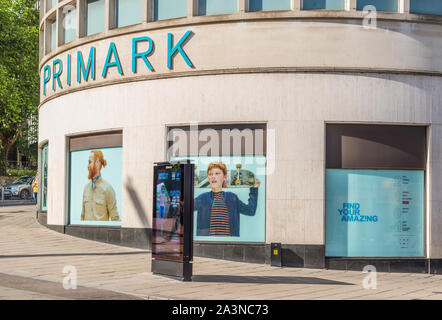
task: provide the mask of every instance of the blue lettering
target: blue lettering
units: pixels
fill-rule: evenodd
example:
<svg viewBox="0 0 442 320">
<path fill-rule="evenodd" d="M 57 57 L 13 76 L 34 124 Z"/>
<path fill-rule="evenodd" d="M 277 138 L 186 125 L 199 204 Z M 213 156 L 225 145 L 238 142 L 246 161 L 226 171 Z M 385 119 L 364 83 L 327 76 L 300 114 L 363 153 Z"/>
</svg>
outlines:
<svg viewBox="0 0 442 320">
<path fill-rule="evenodd" d="M 173 35 L 170 33 L 168 33 L 168 37 L 167 56 L 167 67 L 172 70 L 172 59 L 174 55 L 178 52 L 180 53 L 189 67 L 193 67 L 192 63 L 184 51 L 182 47 L 181 47 L 186 40 L 192 32 L 192 31 L 188 30 L 185 34 L 178 42 L 173 48 Z"/>
<path fill-rule="evenodd" d="M 50 68 L 47 64 L 44 68 L 44 75 L 43 79 L 44 83 L 43 88 L 43 93 L 44 97 L 46 95 L 45 92 L 46 86 L 44 85 L 50 81 L 51 75 Z M 46 72 L 47 70 L 47 74 Z"/>
<path fill-rule="evenodd" d="M 109 48 L 105 62 L 104 69 L 103 67 L 102 77 L 106 79 L 108 67 L 109 68 L 110 67 L 116 66 L 119 74 L 123 75 L 123 71 L 122 70 L 121 65 L 117 51 L 114 42 L 111 42 Z M 115 58 L 115 62 L 110 62 L 110 57 L 111 59 L 112 53 Z"/>
<path fill-rule="evenodd" d="M 69 53 L 67 56 L 67 85 L 70 86 L 71 84 L 71 56 Z"/>
<path fill-rule="evenodd" d="M 152 51 L 154 47 L 154 44 L 152 40 L 148 37 L 138 37 L 132 39 L 132 72 L 135 73 L 137 72 L 137 66 L 136 59 L 138 58 L 142 58 L 142 59 L 149 70 L 153 71 L 153 68 L 149 61 L 148 61 L 147 57 Z M 149 44 L 148 50 L 144 52 L 138 53 L 137 52 L 137 43 L 143 41 L 147 41 Z"/>
<path fill-rule="evenodd" d="M 53 62 L 53 77 L 52 90 L 55 91 L 55 80 L 57 80 L 57 83 L 60 89 L 62 89 L 62 87 L 61 82 L 59 78 L 62 73 L 63 69 L 63 65 L 60 59 L 55 59 Z M 56 69 L 56 65 L 59 65 L 59 69 L 57 72 Z"/>
<path fill-rule="evenodd" d="M 88 81 L 89 74 L 91 74 L 91 78 L 95 80 L 95 47 L 91 47 L 89 54 L 88 62 L 87 65 L 87 69 L 85 69 L 84 64 L 83 57 L 81 51 L 77 51 L 77 82 L 79 83 L 81 82 L 80 73 L 81 72 L 83 76 L 84 81 Z"/>
</svg>

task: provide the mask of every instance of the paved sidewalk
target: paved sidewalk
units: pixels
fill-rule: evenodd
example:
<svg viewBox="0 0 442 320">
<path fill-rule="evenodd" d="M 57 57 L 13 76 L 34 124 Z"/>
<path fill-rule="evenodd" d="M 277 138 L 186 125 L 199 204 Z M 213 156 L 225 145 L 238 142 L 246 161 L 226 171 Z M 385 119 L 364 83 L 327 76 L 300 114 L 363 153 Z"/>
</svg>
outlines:
<svg viewBox="0 0 442 320">
<path fill-rule="evenodd" d="M 442 275 L 383 273 L 377 273 L 377 288 L 368 290 L 362 287 L 363 278 L 367 275 L 360 272 L 289 268 L 275 268 L 268 265 L 242 263 L 195 257 L 194 262 L 194 277 L 192 282 L 183 282 L 152 275 L 150 271 L 150 253 L 144 250 L 123 247 L 82 239 L 58 233 L 41 226 L 35 219 L 34 206 L 0 207 L 0 299 L 221 299 L 259 300 L 276 299 L 435 299 L 442 300 Z M 75 267 L 78 279 L 77 289 L 64 289 L 63 280 L 69 273 L 63 273 L 63 268 L 73 270 L 71 266 Z"/>
</svg>

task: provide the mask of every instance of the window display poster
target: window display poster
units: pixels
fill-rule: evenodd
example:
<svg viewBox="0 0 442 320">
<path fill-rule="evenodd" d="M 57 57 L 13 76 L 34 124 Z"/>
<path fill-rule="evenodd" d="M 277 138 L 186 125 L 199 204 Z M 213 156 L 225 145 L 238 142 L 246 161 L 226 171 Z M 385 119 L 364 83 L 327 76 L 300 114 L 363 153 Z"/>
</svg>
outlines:
<svg viewBox="0 0 442 320">
<path fill-rule="evenodd" d="M 185 157 L 195 162 L 194 201 L 194 241 L 247 242 L 265 242 L 265 201 L 266 197 L 265 182 L 265 156 L 215 156 Z M 175 161 L 183 158 L 176 157 L 170 160 Z"/>
<path fill-rule="evenodd" d="M 356 170 L 326 169 L 326 256 L 332 257 L 419 257 L 424 256 L 424 171 L 420 170 Z"/>
<path fill-rule="evenodd" d="M 113 147 L 111 148 L 91 149 L 76 151 L 72 151 L 70 155 L 70 224 L 79 225 L 90 225 L 121 226 L 121 205 L 122 183 L 122 147 Z"/>
</svg>

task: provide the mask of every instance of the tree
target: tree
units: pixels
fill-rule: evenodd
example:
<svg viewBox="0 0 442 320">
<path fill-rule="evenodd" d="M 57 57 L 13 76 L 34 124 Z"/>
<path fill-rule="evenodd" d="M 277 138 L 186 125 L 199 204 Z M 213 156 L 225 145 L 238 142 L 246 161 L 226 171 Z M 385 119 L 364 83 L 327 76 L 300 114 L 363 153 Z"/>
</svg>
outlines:
<svg viewBox="0 0 442 320">
<path fill-rule="evenodd" d="M 4 175 L 6 171 L 8 154 L 19 135 L 28 118 L 38 113 L 39 93 L 39 75 L 38 71 L 39 55 L 38 49 L 39 27 L 39 12 L 36 0 L 0 0 L 0 7 L 0 154 L 0 175 Z"/>
</svg>

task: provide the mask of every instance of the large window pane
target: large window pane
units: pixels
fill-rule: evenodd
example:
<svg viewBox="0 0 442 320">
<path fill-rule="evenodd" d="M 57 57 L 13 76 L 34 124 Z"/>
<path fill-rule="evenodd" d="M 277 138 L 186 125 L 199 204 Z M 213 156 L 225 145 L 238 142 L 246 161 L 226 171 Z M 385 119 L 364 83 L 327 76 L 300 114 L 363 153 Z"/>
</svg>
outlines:
<svg viewBox="0 0 442 320">
<path fill-rule="evenodd" d="M 69 223 L 75 225 L 117 226 L 121 226 L 122 204 L 121 197 L 122 193 L 122 133 L 108 134 L 71 138 L 69 143 L 70 151 L 70 170 L 69 193 Z"/>
<path fill-rule="evenodd" d="M 345 8 L 345 0 L 303 0 L 303 9 L 308 10 L 321 9 L 325 9 L 344 10 Z"/>
<path fill-rule="evenodd" d="M 442 1 L 440 0 L 410 0 L 410 12 L 412 13 L 433 14 L 438 15 L 442 15 Z"/>
<path fill-rule="evenodd" d="M 237 0 L 199 0 L 198 5 L 198 14 L 201 15 L 205 15 L 226 14 L 233 13 L 237 11 Z"/>
<path fill-rule="evenodd" d="M 57 41 L 56 36 L 56 21 L 53 21 L 51 24 L 51 51 L 56 49 L 56 45 Z"/>
<path fill-rule="evenodd" d="M 105 11 L 105 0 L 87 0 L 87 16 L 86 35 L 90 35 L 102 32 L 104 31 Z"/>
<path fill-rule="evenodd" d="M 231 242 L 265 242 L 265 200 L 266 196 L 265 179 L 266 164 L 265 125 L 257 125 L 205 126 L 200 126 L 194 131 L 184 127 L 178 128 L 171 128 L 168 135 L 170 160 L 191 159 L 195 162 L 194 239 L 198 241 Z M 173 214 L 167 214 L 167 203 L 163 203 L 163 208 L 158 204 L 156 216 L 174 220 Z M 220 204 L 226 209 L 221 212 L 217 209 Z"/>
<path fill-rule="evenodd" d="M 289 10 L 291 7 L 290 0 L 250 0 L 249 3 L 249 11 L 256 11 L 275 10 Z"/>
<path fill-rule="evenodd" d="M 122 27 L 136 24 L 141 23 L 142 19 L 142 0 L 116 0 L 117 12 L 117 27 Z"/>
<path fill-rule="evenodd" d="M 154 20 L 161 20 L 175 18 L 183 17 L 187 16 L 187 0 L 154 0 Z"/>
<path fill-rule="evenodd" d="M 426 127 L 421 126 L 346 124 L 326 124 L 326 255 L 332 257 L 424 257 L 424 209 L 426 153 Z"/>
<path fill-rule="evenodd" d="M 76 39 L 76 8 L 73 6 L 68 6 L 63 8 L 64 18 L 63 24 L 64 30 L 64 43 L 68 43 Z"/>
<path fill-rule="evenodd" d="M 41 202 L 41 207 L 43 211 L 47 211 L 47 206 L 48 184 L 48 145 L 45 145 L 42 149 L 42 158 L 41 173 L 42 171 L 41 178 L 41 183 L 42 187 L 40 188 Z"/>
<path fill-rule="evenodd" d="M 326 256 L 331 257 L 420 257 L 424 256 L 424 170 L 354 170 L 326 169 Z"/>
<path fill-rule="evenodd" d="M 365 6 L 370 5 L 371 5 L 375 6 L 377 11 L 388 11 L 397 12 L 398 10 L 398 1 L 396 0 L 358 0 L 357 3 L 357 10 L 363 10 Z"/>
</svg>

